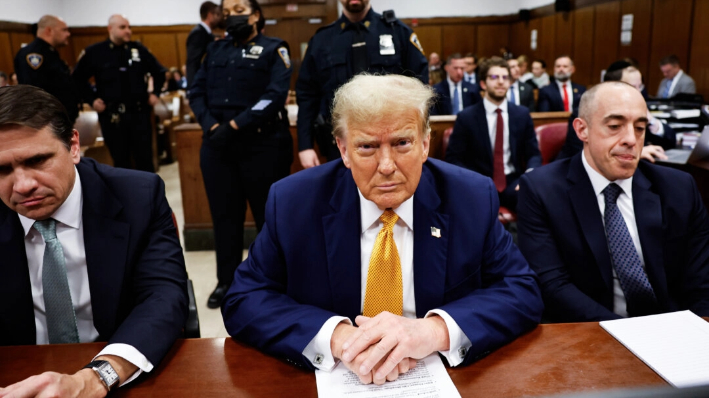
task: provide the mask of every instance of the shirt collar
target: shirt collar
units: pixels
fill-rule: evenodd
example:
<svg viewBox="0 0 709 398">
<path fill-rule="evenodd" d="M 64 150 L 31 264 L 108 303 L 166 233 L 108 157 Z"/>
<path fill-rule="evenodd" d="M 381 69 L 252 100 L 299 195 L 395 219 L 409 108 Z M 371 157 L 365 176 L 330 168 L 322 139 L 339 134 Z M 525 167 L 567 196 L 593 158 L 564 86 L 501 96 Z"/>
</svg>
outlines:
<svg viewBox="0 0 709 398">
<path fill-rule="evenodd" d="M 369 11 L 361 21 L 357 22 L 368 30 L 369 26 L 371 26 L 374 13 L 373 7 L 370 7 Z M 348 28 L 355 23 L 351 22 L 343 13 L 337 22 L 337 23 L 341 28 L 341 32 L 345 31 Z M 370 23 L 364 23 L 368 21 Z"/>
<path fill-rule="evenodd" d="M 358 188 L 358 192 L 360 199 L 361 227 L 362 227 L 361 231 L 363 232 L 369 229 L 379 218 L 384 212 L 373 202 L 366 199 Z M 395 209 L 393 209 L 401 221 L 403 221 L 409 229 L 413 230 L 413 194 L 412 196 Z"/>
<path fill-rule="evenodd" d="M 462 80 L 457 83 L 453 82 L 448 75 L 446 78 L 450 87 L 461 86 L 462 84 Z"/>
<path fill-rule="evenodd" d="M 672 82 L 679 80 L 679 79 L 683 73 L 683 71 L 681 68 L 680 70 L 675 76 L 672 80 Z"/>
<path fill-rule="evenodd" d="M 201 21 L 200 20 L 200 25 L 210 34 L 212 34 L 212 30 L 211 29 L 205 22 Z"/>
<path fill-rule="evenodd" d="M 563 89 L 563 84 L 567 84 L 567 87 L 571 87 L 572 86 L 571 81 L 570 79 L 565 82 L 561 82 L 561 81 L 555 79 L 555 81 L 557 84 L 559 88 L 559 89 Z"/>
<path fill-rule="evenodd" d="M 486 114 L 495 113 L 496 109 L 500 108 L 501 109 L 503 113 L 507 113 L 508 109 L 507 102 L 506 100 L 502 102 L 499 106 L 496 105 L 490 101 L 485 97 L 483 97 L 483 103 L 485 110 Z"/>
<path fill-rule="evenodd" d="M 632 183 L 633 177 L 611 181 L 606 178 L 594 169 L 587 161 L 585 150 L 582 154 L 582 162 L 592 184 L 596 197 L 601 194 L 604 189 L 612 182 L 617 184 L 628 197 L 632 200 Z"/>
<path fill-rule="evenodd" d="M 75 181 L 71 192 L 64 202 L 50 217 L 53 218 L 57 221 L 73 229 L 79 229 L 81 222 L 83 196 L 82 195 L 82 188 L 80 180 L 80 176 L 75 167 Z M 18 214 L 19 218 L 24 230 L 26 236 L 28 235 L 33 225 L 36 220 Z"/>
</svg>

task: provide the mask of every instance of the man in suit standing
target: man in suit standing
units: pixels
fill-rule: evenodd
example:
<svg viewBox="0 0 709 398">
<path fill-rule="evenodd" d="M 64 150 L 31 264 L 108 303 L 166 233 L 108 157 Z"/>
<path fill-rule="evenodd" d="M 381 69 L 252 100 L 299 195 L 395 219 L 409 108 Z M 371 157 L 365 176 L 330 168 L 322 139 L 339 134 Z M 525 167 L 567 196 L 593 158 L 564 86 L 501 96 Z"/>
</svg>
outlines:
<svg viewBox="0 0 709 398">
<path fill-rule="evenodd" d="M 493 57 L 480 66 L 480 83 L 485 91 L 483 101 L 461 112 L 456 120 L 446 153 L 446 161 L 477 172 L 493 179 L 499 196 L 500 204 L 514 211 L 517 203 L 517 187 L 520 176 L 526 172 L 541 165 L 541 157 L 532 120 L 528 110 L 507 101 L 507 94 L 510 84 L 510 72 L 507 62 L 499 57 Z"/>
<path fill-rule="evenodd" d="M 431 110 L 431 115 L 456 115 L 465 108 L 480 102 L 480 95 L 476 84 L 470 83 L 463 79 L 466 65 L 464 59 L 458 52 L 448 57 L 447 61 L 444 67 L 447 74 L 447 79 L 433 86 L 438 98 Z"/>
<path fill-rule="evenodd" d="M 582 95 L 586 89 L 584 86 L 571 82 L 571 77 L 575 70 L 573 62 L 569 56 L 564 55 L 557 58 L 554 65 L 554 74 L 555 82 L 539 90 L 538 103 L 537 108 L 539 112 L 571 112 L 578 107 L 579 102 Z"/>
<path fill-rule="evenodd" d="M 508 101 L 517 105 L 526 107 L 530 112 L 534 112 L 536 106 L 534 98 L 533 87 L 530 85 L 520 80 L 521 71 L 518 59 L 513 58 L 506 61 L 510 70 L 510 87 L 507 94 Z"/>
<path fill-rule="evenodd" d="M 451 366 L 471 363 L 533 327 L 538 321 L 542 305 L 534 275 L 497 218 L 498 206 L 494 185 L 487 178 L 427 157 L 430 139 L 428 112 L 433 95 L 432 90 L 415 78 L 393 75 L 379 76 L 359 75 L 336 91 L 333 108 L 334 132 L 342 159 L 285 178 L 272 186 L 267 205 L 266 225 L 250 250 L 249 257 L 238 268 L 222 309 L 226 328 L 233 337 L 300 366 L 331 370 L 339 359 L 365 383 L 385 383 L 414 366 L 414 360 L 439 351 Z"/>
<path fill-rule="evenodd" d="M 192 82 L 200 66 L 208 45 L 214 41 L 215 37 L 212 32 L 218 25 L 222 18 L 219 6 L 211 1 L 204 1 L 200 7 L 200 14 L 201 22 L 192 29 L 187 38 L 186 46 L 187 48 L 187 58 L 186 63 L 188 88 Z"/>
<path fill-rule="evenodd" d="M 669 56 L 665 57 L 660 61 L 660 68 L 664 77 L 658 88 L 657 95 L 658 98 L 670 98 L 680 93 L 696 94 L 696 88 L 695 81 L 680 68 L 678 56 L 674 55 Z"/>
<path fill-rule="evenodd" d="M 87 367 L 70 376 L 49 372 L 0 389 L 0 395 L 23 396 L 30 391 L 40 396 L 62 393 L 80 397 L 101 396 L 157 366 L 181 332 L 187 317 L 187 283 L 184 259 L 162 182 L 155 174 L 110 168 L 89 159 L 80 159 L 79 133 L 73 130 L 65 110 L 57 99 L 39 88 L 27 84 L 0 89 L 0 200 L 0 252 L 3 256 L 0 280 L 0 345 L 58 344 L 104 341 L 109 343 Z"/>
<path fill-rule="evenodd" d="M 597 321 L 690 309 L 699 316 L 709 316 L 709 217 L 694 180 L 689 174 L 670 168 L 639 161 L 647 123 L 647 110 L 644 99 L 638 90 L 622 82 L 606 82 L 593 87 L 583 97 L 574 127 L 583 144 L 583 151 L 572 158 L 550 164 L 522 177 L 518 210 L 519 246 L 540 278 L 548 320 L 559 322 Z"/>
</svg>

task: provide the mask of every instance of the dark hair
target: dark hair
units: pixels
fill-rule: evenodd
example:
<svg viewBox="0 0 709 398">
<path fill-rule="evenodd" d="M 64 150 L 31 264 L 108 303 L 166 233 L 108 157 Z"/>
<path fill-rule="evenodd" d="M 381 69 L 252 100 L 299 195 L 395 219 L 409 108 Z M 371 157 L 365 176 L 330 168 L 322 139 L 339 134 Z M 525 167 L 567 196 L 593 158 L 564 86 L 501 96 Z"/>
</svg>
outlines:
<svg viewBox="0 0 709 398">
<path fill-rule="evenodd" d="M 464 58 L 468 58 L 470 57 L 474 58 L 476 64 L 478 60 L 478 57 L 474 54 L 470 52 L 465 54 Z"/>
<path fill-rule="evenodd" d="M 554 63 L 556 63 L 556 61 L 562 58 L 567 58 L 571 61 L 571 65 L 575 65 L 574 64 L 573 60 L 570 55 L 564 54 L 557 56 Z"/>
<path fill-rule="evenodd" d="M 206 1 L 201 4 L 200 9 L 200 16 L 202 20 L 205 20 L 208 16 L 209 14 L 214 12 L 215 10 L 219 8 L 220 7 L 216 4 L 210 1 Z"/>
<path fill-rule="evenodd" d="M 6 72 L 0 71 L 0 78 L 2 78 L 6 80 L 10 80 L 8 78 L 8 75 L 5 73 Z"/>
<path fill-rule="evenodd" d="M 40 130 L 49 126 L 56 137 L 63 142 L 66 148 L 70 150 L 73 133 L 73 126 L 64 107 L 58 99 L 40 88 L 34 86 L 19 84 L 19 85 L 0 88 L 0 129 L 4 129 L 12 125 L 18 125 Z"/>
<path fill-rule="evenodd" d="M 482 63 L 479 68 L 479 76 L 481 80 L 486 80 L 488 76 L 489 69 L 493 67 L 501 67 L 506 69 L 510 73 L 510 69 L 508 65 L 506 60 L 501 57 L 493 56 Z"/>
<path fill-rule="evenodd" d="M 675 55 L 670 55 L 661 59 L 659 64 L 662 66 L 670 64 L 673 65 L 679 65 L 679 60 L 677 56 Z"/>
<path fill-rule="evenodd" d="M 463 59 L 463 56 L 459 53 L 454 53 L 450 55 L 449 55 L 446 61 L 447 64 L 449 64 L 452 60 Z"/>
<path fill-rule="evenodd" d="M 609 81 L 621 81 L 624 70 L 632 65 L 630 63 L 623 60 L 619 60 L 611 64 L 606 70 L 603 80 L 604 82 Z"/>
<path fill-rule="evenodd" d="M 541 65 L 543 69 L 546 69 L 547 67 L 547 65 L 545 61 L 541 59 L 536 59 L 531 63 L 538 62 L 541 64 Z"/>
</svg>

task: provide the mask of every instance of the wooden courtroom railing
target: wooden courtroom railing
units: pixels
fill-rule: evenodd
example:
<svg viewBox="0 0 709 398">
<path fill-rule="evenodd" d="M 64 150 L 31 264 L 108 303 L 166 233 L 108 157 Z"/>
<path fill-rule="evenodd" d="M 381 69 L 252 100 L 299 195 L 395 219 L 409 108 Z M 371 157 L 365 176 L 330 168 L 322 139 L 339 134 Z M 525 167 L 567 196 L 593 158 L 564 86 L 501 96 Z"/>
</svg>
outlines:
<svg viewBox="0 0 709 398">
<path fill-rule="evenodd" d="M 667 386 L 666 382 L 600 327 L 598 323 L 540 325 L 532 331 L 469 366 L 448 369 L 449 374 L 462 397 L 513 397 L 550 395 L 563 393 L 649 386 Z M 297 368 L 231 339 L 217 338 L 178 340 L 166 357 L 150 374 L 146 380 L 116 390 L 113 396 L 120 397 L 271 397 L 290 396 L 302 398 L 318 397 L 314 372 Z M 0 347 L 0 386 L 5 386 L 44 371 L 73 373 L 85 365 L 103 346 L 102 342 L 84 344 Z"/>
<path fill-rule="evenodd" d="M 199 163 L 199 154 L 202 141 L 202 132 L 200 126 L 195 123 L 186 123 L 174 128 L 177 141 L 177 151 L 185 223 L 183 232 L 186 251 L 213 249 L 213 240 L 212 221 L 200 168 Z M 456 116 L 431 116 L 431 123 L 432 133 L 429 153 L 432 158 L 443 159 L 442 140 L 445 129 L 453 127 Z M 548 123 L 568 120 L 569 113 L 560 112 L 550 113 L 531 113 L 535 126 Z M 290 122 L 290 131 L 293 141 L 294 160 L 291 166 L 291 174 L 303 169 L 299 161 L 297 147 L 297 131 L 294 120 Z M 245 226 L 247 230 L 247 236 L 251 236 L 255 232 L 253 217 L 248 209 Z M 326 159 L 321 158 L 321 163 Z"/>
</svg>

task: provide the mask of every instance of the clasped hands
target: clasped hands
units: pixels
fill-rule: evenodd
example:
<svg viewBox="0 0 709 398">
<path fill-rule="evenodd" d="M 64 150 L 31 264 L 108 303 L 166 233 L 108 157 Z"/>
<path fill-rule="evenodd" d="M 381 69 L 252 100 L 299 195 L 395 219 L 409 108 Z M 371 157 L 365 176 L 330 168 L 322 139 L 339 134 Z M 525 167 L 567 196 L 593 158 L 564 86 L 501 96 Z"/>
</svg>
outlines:
<svg viewBox="0 0 709 398">
<path fill-rule="evenodd" d="M 235 120 L 230 120 L 228 123 L 214 124 L 211 128 L 208 136 L 210 141 L 215 144 L 219 146 L 227 144 L 230 137 L 238 129 L 238 125 L 233 121 Z"/>
<path fill-rule="evenodd" d="M 337 324 L 331 339 L 331 349 L 334 357 L 340 359 L 346 367 L 359 376 L 361 382 L 365 384 L 373 383 L 379 385 L 387 381 L 394 381 L 402 374 L 416 366 L 416 360 L 424 358 L 434 352 L 450 350 L 448 330 L 444 320 L 439 316 L 435 315 L 427 318 L 411 319 L 385 312 L 383 312 L 374 317 L 357 316 L 355 320 L 357 327 L 344 323 Z"/>
</svg>

